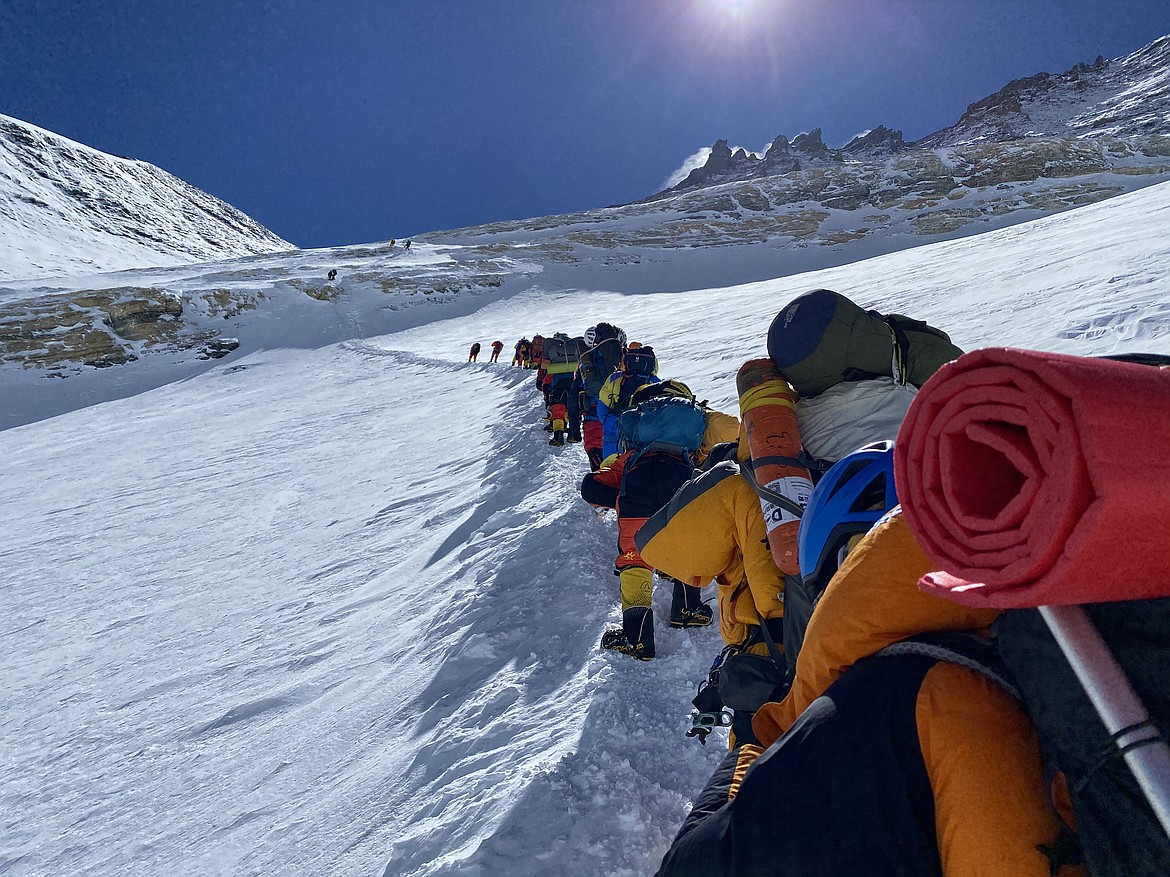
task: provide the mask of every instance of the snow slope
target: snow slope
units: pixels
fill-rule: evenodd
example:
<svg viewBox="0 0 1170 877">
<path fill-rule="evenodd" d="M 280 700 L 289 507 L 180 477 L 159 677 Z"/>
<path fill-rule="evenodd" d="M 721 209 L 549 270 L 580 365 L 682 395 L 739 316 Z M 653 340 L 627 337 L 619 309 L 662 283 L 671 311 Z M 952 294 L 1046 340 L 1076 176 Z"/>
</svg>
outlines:
<svg viewBox="0 0 1170 877">
<path fill-rule="evenodd" d="M 291 245 L 237 209 L 147 162 L 114 156 L 11 117 L 0 115 L 0 280 L 53 277 L 65 274 L 208 261 L 292 249 Z"/>
<path fill-rule="evenodd" d="M 468 344 L 611 321 L 657 349 L 663 372 L 730 410 L 738 364 L 763 353 L 766 325 L 787 299 L 810 288 L 828 285 L 867 305 L 929 319 L 965 346 L 1007 343 L 1082 354 L 1170 348 L 1170 185 L 1161 185 L 1024 225 L 808 274 L 736 287 L 638 295 L 555 286 L 546 275 L 469 313 L 417 304 L 421 316 L 403 332 L 304 349 L 272 346 L 147 392 L 0 432 L 0 588 L 5 648 L 0 659 L 7 708 L 0 724 L 0 871 L 7 875 L 387 875 L 626 877 L 651 873 L 721 751 L 683 738 L 693 688 L 719 647 L 716 631 L 660 631 L 659 660 L 644 665 L 595 649 L 603 627 L 616 619 L 615 524 L 586 507 L 574 494 L 586 464 L 579 447 L 548 448 L 531 374 L 502 365 L 464 363 Z M 654 598 L 660 615 L 669 595 L 660 587 Z"/>
</svg>

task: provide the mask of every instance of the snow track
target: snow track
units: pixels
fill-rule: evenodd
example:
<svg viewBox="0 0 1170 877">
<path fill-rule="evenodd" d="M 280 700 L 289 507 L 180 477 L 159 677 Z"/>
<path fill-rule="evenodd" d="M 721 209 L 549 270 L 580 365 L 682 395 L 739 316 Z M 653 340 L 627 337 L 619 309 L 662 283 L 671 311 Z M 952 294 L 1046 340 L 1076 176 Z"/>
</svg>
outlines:
<svg viewBox="0 0 1170 877">
<path fill-rule="evenodd" d="M 489 430 L 492 456 L 482 481 L 482 499 L 445 539 L 438 554 L 452 552 L 449 584 L 456 583 L 447 616 L 428 629 L 416 660 L 438 670 L 430 684 L 409 706 L 420 715 L 411 734 L 423 742 L 402 787 L 407 791 L 392 808 L 405 816 L 384 875 L 463 874 L 543 875 L 564 868 L 569 873 L 641 874 L 665 849 L 683 813 L 719 758 L 718 743 L 706 750 L 684 737 L 692 690 L 718 646 L 716 631 L 674 631 L 659 622 L 659 652 L 672 659 L 644 664 L 597 650 L 601 630 L 619 620 L 616 577 L 612 575 L 617 530 L 612 516 L 601 518 L 580 501 L 578 486 L 588 466 L 580 446 L 548 447 L 532 372 L 504 367 L 516 390 Z M 656 615 L 665 619 L 669 606 L 669 588 L 656 588 Z M 456 367 L 476 373 L 499 371 L 499 364 Z M 661 757 L 663 745 L 678 753 L 667 765 Z"/>
</svg>

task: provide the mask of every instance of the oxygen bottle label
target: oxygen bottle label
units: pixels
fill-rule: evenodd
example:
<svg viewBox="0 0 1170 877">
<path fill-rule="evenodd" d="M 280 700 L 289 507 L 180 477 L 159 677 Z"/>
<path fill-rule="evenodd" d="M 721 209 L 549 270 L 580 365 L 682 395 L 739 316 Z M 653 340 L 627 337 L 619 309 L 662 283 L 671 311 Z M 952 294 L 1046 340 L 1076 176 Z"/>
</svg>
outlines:
<svg viewBox="0 0 1170 877">
<path fill-rule="evenodd" d="M 807 506 L 813 487 L 811 480 L 800 476 L 788 476 L 774 480 L 767 485 L 767 489 L 782 496 L 803 509 Z M 800 517 L 787 508 L 762 499 L 761 502 L 767 530 L 770 534 L 774 529 L 784 524 L 799 521 Z"/>
</svg>

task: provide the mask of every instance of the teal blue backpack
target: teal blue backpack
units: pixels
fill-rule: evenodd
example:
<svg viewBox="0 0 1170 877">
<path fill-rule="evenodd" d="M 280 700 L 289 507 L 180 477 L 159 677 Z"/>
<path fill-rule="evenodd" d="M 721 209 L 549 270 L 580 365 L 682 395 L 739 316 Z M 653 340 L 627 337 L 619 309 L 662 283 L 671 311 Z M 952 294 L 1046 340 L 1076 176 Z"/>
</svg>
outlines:
<svg viewBox="0 0 1170 877">
<path fill-rule="evenodd" d="M 678 396 L 660 396 L 648 400 L 622 413 L 618 418 L 619 440 L 625 448 L 640 451 L 651 449 L 666 450 L 688 456 L 699 449 L 706 431 L 706 415 L 703 409 L 694 401 Z"/>
</svg>

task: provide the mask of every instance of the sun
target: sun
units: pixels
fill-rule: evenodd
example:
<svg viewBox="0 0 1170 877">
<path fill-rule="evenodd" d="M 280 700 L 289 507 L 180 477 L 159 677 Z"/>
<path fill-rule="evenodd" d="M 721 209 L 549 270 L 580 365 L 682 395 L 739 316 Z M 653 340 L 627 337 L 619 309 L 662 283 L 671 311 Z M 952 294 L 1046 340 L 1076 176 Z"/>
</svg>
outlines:
<svg viewBox="0 0 1170 877">
<path fill-rule="evenodd" d="M 731 63 L 740 68 L 757 70 L 776 69 L 784 49 L 791 41 L 791 24 L 797 10 L 796 0 L 689 0 L 687 30 L 690 44 L 695 50 L 696 64 L 708 60 L 722 64 Z"/>
<path fill-rule="evenodd" d="M 789 4 L 792 0 L 692 0 L 692 7 L 701 11 L 701 15 L 713 26 L 724 28 L 733 28 L 747 33 L 773 18 L 781 9 Z"/>
<path fill-rule="evenodd" d="M 736 19 L 747 19 L 761 4 L 761 0 L 706 0 L 715 12 Z"/>
</svg>

